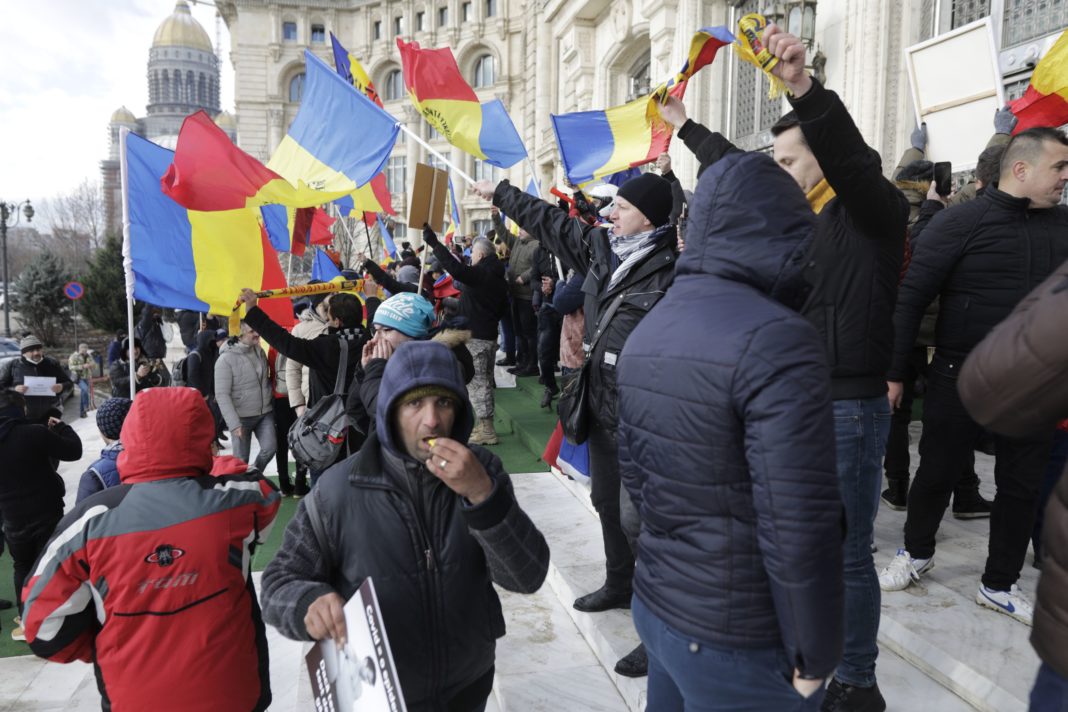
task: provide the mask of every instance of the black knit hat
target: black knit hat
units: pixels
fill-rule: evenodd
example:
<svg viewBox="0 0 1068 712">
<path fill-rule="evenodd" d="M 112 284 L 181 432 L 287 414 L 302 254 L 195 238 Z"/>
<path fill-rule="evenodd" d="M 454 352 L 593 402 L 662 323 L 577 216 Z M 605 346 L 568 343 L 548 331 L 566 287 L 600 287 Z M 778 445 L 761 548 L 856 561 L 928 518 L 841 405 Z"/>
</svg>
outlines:
<svg viewBox="0 0 1068 712">
<path fill-rule="evenodd" d="M 659 227 L 668 223 L 673 204 L 671 185 L 667 180 L 653 173 L 645 173 L 627 181 L 620 187 L 616 197 L 621 197 L 636 207 L 654 226 Z"/>
</svg>

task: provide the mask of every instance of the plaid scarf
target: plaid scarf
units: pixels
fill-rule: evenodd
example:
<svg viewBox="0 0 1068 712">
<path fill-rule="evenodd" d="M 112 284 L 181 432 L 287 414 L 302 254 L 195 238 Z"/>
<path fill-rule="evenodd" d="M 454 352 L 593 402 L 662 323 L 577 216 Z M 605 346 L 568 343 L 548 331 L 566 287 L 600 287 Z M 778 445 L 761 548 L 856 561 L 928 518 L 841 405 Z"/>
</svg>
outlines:
<svg viewBox="0 0 1068 712">
<path fill-rule="evenodd" d="M 635 265 L 655 248 L 658 229 L 654 229 L 628 236 L 618 236 L 614 234 L 614 229 L 608 232 L 610 246 L 613 252 L 620 261 L 619 266 L 614 270 L 609 283 L 609 289 L 614 288 L 629 272 Z"/>
</svg>

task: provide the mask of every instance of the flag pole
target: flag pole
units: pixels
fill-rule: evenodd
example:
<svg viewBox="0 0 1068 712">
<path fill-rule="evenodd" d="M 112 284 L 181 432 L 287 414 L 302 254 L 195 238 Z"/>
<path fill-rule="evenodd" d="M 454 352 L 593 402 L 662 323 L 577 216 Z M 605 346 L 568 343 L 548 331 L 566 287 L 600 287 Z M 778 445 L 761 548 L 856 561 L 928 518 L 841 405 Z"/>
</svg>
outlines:
<svg viewBox="0 0 1068 712">
<path fill-rule="evenodd" d="M 368 259 L 374 259 L 374 254 L 369 227 L 366 220 L 366 213 L 364 213 L 364 217 L 363 222 L 365 229 L 365 233 L 368 245 Z"/>
<path fill-rule="evenodd" d="M 472 186 L 477 182 L 473 178 L 450 161 L 442 154 L 421 138 L 414 132 L 407 128 L 404 124 L 397 122 L 396 126 L 432 154 L 457 173 Z"/>
<path fill-rule="evenodd" d="M 130 130 L 126 127 L 120 127 L 119 139 L 120 169 L 122 203 L 123 233 L 123 245 L 122 249 L 127 307 L 127 338 L 129 346 L 129 352 L 128 356 L 130 365 L 129 394 L 130 400 L 134 399 L 136 392 L 135 370 L 136 366 L 134 355 L 135 342 L 134 327 L 134 276 L 132 268 L 132 257 L 130 241 L 129 190 L 127 159 L 127 140 Z"/>
</svg>

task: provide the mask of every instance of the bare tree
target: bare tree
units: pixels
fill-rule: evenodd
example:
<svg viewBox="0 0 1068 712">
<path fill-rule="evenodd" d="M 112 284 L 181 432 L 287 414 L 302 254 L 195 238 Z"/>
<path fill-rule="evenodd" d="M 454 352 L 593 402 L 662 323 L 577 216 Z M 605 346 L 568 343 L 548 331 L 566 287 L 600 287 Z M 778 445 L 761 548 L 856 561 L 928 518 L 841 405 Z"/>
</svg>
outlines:
<svg viewBox="0 0 1068 712">
<path fill-rule="evenodd" d="M 102 245 L 104 236 L 105 210 L 103 195 L 99 182 L 85 178 L 74 190 L 43 201 L 41 211 L 45 222 L 51 226 L 51 235 L 43 237 L 44 246 L 54 250 L 74 270 L 80 272 L 87 264 L 92 253 Z"/>
</svg>

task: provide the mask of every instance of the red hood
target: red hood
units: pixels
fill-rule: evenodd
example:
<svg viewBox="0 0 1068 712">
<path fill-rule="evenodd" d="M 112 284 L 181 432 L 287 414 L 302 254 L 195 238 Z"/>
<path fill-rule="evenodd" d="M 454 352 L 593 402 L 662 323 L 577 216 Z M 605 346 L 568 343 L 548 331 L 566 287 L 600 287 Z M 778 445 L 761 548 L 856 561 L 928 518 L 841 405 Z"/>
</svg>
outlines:
<svg viewBox="0 0 1068 712">
<path fill-rule="evenodd" d="M 232 455 L 214 456 L 212 468 L 210 474 L 217 477 L 219 476 L 244 474 L 250 470 L 249 465 L 243 460 Z"/>
<path fill-rule="evenodd" d="M 211 414 L 203 398 L 196 389 L 183 387 L 149 388 L 137 394 L 121 431 L 121 438 L 124 448 L 117 461 L 121 482 L 130 484 L 180 477 L 206 475 L 212 468 L 211 446 L 215 433 L 215 425 Z"/>
</svg>

